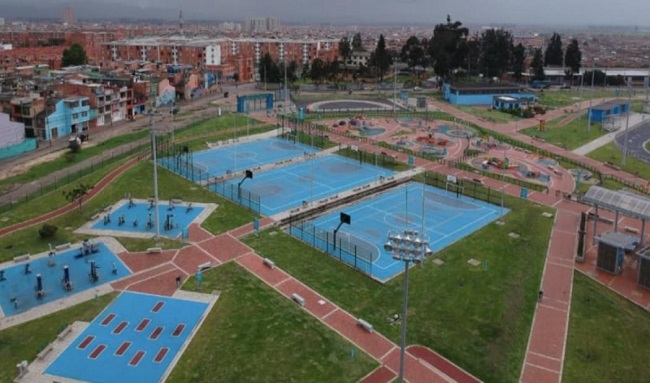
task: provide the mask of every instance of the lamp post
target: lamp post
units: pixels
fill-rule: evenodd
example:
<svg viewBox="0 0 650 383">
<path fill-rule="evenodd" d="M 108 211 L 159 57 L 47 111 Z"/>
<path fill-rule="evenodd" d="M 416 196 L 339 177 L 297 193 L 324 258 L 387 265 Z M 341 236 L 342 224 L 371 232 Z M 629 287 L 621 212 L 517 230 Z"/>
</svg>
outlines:
<svg viewBox="0 0 650 383">
<path fill-rule="evenodd" d="M 593 95 L 594 89 L 595 69 L 595 64 L 597 60 L 595 57 L 592 66 L 591 92 L 589 104 L 588 115 L 588 121 L 587 126 L 589 133 L 591 130 L 591 119 L 592 109 Z"/>
<path fill-rule="evenodd" d="M 626 121 L 624 137 L 624 143 L 623 154 L 621 160 L 621 165 L 624 166 L 626 165 L 626 161 L 628 148 L 628 137 L 629 119 L 631 111 L 631 94 L 632 92 L 629 79 L 628 80 L 628 108 L 626 116 Z"/>
<path fill-rule="evenodd" d="M 410 263 L 421 264 L 425 257 L 431 255 L 433 252 L 428 248 L 429 242 L 426 238 L 415 230 L 404 229 L 402 235 L 397 231 L 389 231 L 387 237 L 387 241 L 384 246 L 385 250 L 393 254 L 392 259 L 404 262 L 403 303 L 402 317 L 400 361 L 399 378 L 399 382 L 404 382 L 404 375 L 406 340 L 407 319 L 408 297 L 408 274 Z"/>
<path fill-rule="evenodd" d="M 154 187 L 154 219 L 155 235 L 154 239 L 157 244 L 160 240 L 159 213 L 158 208 L 158 188 L 157 165 L 157 148 L 156 137 L 153 119 L 156 114 L 152 109 L 148 113 L 150 120 L 151 129 L 152 147 L 153 169 Z"/>
</svg>

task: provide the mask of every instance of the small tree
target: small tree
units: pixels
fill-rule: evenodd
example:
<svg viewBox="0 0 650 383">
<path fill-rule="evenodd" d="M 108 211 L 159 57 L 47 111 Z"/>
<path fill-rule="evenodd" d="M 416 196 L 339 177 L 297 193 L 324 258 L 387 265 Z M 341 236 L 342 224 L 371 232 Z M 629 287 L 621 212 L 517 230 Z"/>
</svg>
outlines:
<svg viewBox="0 0 650 383">
<path fill-rule="evenodd" d="M 544 66 L 563 66 L 563 52 L 561 36 L 557 33 L 553 33 L 553 34 L 546 48 L 544 56 Z"/>
<path fill-rule="evenodd" d="M 526 70 L 526 50 L 524 46 L 520 43 L 514 47 L 513 51 L 512 64 L 513 76 L 517 81 L 521 81 L 523 74 Z"/>
<path fill-rule="evenodd" d="M 84 49 L 81 45 L 74 43 L 76 44 L 72 44 L 70 48 L 63 51 L 62 58 L 62 66 L 65 67 L 70 66 L 85 65 L 87 62 L 87 57 L 86 53 Z"/>
<path fill-rule="evenodd" d="M 570 79 L 571 83 L 573 83 L 573 77 L 575 73 L 579 73 L 582 63 L 582 54 L 579 45 L 578 41 L 576 39 L 572 39 L 570 43 L 566 49 L 565 59 L 564 63 L 567 68 L 567 74 Z"/>
<path fill-rule="evenodd" d="M 51 238 L 55 236 L 58 230 L 58 227 L 56 226 L 45 223 L 42 226 L 39 230 L 39 236 L 44 239 L 46 239 Z"/>
<path fill-rule="evenodd" d="M 542 52 L 541 48 L 536 48 L 533 58 L 531 66 L 534 72 L 533 79 L 536 80 L 545 80 L 544 65 L 544 61 Z"/>
<path fill-rule="evenodd" d="M 78 138 L 74 138 L 70 140 L 69 139 L 68 148 L 70 152 L 71 153 L 78 153 L 81 149 L 81 140 Z"/>
<path fill-rule="evenodd" d="M 362 38 L 360 32 L 358 32 L 353 36 L 352 43 L 352 50 L 355 51 L 365 51 L 365 49 L 363 47 Z"/>
<path fill-rule="evenodd" d="M 79 203 L 80 212 L 82 208 L 83 197 L 88 194 L 93 187 L 92 185 L 84 184 L 82 183 L 77 186 L 71 190 L 67 191 L 63 191 L 63 195 L 69 203 L 76 201 L 80 202 Z"/>
</svg>

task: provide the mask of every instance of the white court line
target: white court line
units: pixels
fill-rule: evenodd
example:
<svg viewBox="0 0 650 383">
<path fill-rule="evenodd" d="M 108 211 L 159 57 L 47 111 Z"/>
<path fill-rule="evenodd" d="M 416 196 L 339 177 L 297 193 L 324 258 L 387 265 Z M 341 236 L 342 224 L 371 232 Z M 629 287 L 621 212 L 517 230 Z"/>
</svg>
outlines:
<svg viewBox="0 0 650 383">
<path fill-rule="evenodd" d="M 435 244 L 454 236 L 481 221 L 492 221 L 491 216 L 499 212 L 495 209 L 491 209 L 479 205 L 480 209 L 473 210 L 465 209 L 459 209 L 433 202 L 443 210 L 457 213 L 433 226 L 436 227 L 441 226 L 460 217 L 464 214 L 475 214 L 470 212 L 484 211 L 485 213 L 474 220 L 464 225 L 449 233 L 441 233 L 436 230 L 430 229 L 431 226 L 426 225 L 425 232 L 440 234 L 442 237 L 429 244 Z M 374 211 L 374 213 L 367 213 L 360 219 L 356 222 L 367 220 L 372 221 L 377 221 L 374 217 L 381 214 L 384 217 L 394 214 L 400 209 L 388 211 L 377 206 L 390 206 L 393 199 L 403 199 L 403 187 L 392 192 L 390 195 L 383 194 L 361 202 L 355 209 L 349 210 L 350 214 L 354 217 L 354 213 L 365 210 Z M 341 232 L 370 244 L 377 252 L 378 256 L 372 263 L 372 267 L 382 270 L 393 269 L 395 265 L 400 263 L 400 261 L 394 261 L 384 266 L 378 264 L 386 255 L 378 246 L 373 243 L 377 241 L 362 232 L 347 232 L 343 231 Z M 338 215 L 332 215 L 330 219 L 318 221 L 318 226 L 322 228 L 338 224 Z M 450 245 L 461 239 L 468 234 L 453 240 L 440 249 Z M 421 201 L 421 187 L 420 194 L 415 194 Z M 464 202 L 473 204 L 474 200 Z M 388 226 L 396 227 L 389 224 L 382 219 Z M 483 227 L 482 225 L 473 231 L 475 231 Z M 414 204 L 417 208 L 422 205 Z"/>
</svg>

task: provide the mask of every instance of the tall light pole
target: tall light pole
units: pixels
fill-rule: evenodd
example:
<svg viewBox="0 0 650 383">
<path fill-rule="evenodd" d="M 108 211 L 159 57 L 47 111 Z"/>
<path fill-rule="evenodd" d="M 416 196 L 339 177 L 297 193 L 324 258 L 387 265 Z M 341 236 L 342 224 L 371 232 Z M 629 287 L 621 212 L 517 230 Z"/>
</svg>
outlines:
<svg viewBox="0 0 650 383">
<path fill-rule="evenodd" d="M 155 112 L 152 110 L 149 111 L 151 129 L 152 147 L 153 168 L 154 188 L 154 216 L 155 236 L 154 238 L 157 244 L 160 240 L 159 214 L 158 207 L 158 188 L 157 165 L 157 147 L 155 130 L 153 120 L 154 120 Z"/>
<path fill-rule="evenodd" d="M 588 121 L 587 126 L 589 133 L 591 130 L 591 121 L 592 107 L 593 97 L 594 87 L 595 71 L 595 67 L 596 59 L 595 57 L 592 66 L 592 72 L 591 87 L 591 91 L 589 104 L 588 115 Z"/>
<path fill-rule="evenodd" d="M 284 113 L 286 117 L 287 111 L 287 71 L 286 56 L 287 51 L 286 46 L 283 45 L 283 50 L 284 70 Z"/>
<path fill-rule="evenodd" d="M 650 57 L 645 57 L 649 59 L 648 66 L 648 74 L 645 85 L 645 101 L 646 103 L 645 108 L 650 108 L 649 101 L 649 96 L 648 92 L 650 85 Z M 650 110 L 647 111 L 650 112 Z"/>
<path fill-rule="evenodd" d="M 421 264 L 425 257 L 431 255 L 432 253 L 428 246 L 429 242 L 415 230 L 411 230 L 405 229 L 401 235 L 396 231 L 389 232 L 387 241 L 384 246 L 385 251 L 393 253 L 392 257 L 395 260 L 404 262 L 403 299 L 403 306 L 401 322 L 401 342 L 400 357 L 399 382 L 404 382 L 405 353 L 406 345 L 407 316 L 408 302 L 408 274 L 410 263 Z"/>
<path fill-rule="evenodd" d="M 627 83 L 628 91 L 628 109 L 626 117 L 626 124 L 625 128 L 624 141 L 623 154 L 621 160 L 621 165 L 624 166 L 626 165 L 626 161 L 628 146 L 628 134 L 629 122 L 629 118 L 631 111 L 631 92 L 632 94 L 629 78 L 628 79 L 628 85 Z"/>
<path fill-rule="evenodd" d="M 394 65 L 394 98 L 393 103 L 394 101 L 393 108 L 393 115 L 397 114 L 396 113 L 396 109 L 397 87 L 397 67 L 395 63 Z"/>
</svg>

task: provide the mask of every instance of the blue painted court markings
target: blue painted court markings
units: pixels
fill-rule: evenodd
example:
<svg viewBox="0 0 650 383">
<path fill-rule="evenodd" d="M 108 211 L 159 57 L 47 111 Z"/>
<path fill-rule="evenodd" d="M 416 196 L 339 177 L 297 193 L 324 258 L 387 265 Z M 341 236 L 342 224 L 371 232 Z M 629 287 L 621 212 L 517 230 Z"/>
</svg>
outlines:
<svg viewBox="0 0 650 383">
<path fill-rule="evenodd" d="M 386 252 L 383 248 L 389 230 L 395 230 L 402 234 L 405 229 L 415 230 L 421 233 L 424 200 L 424 234 L 429 237 L 431 251 L 437 252 L 453 243 L 474 232 L 500 217 L 501 207 L 464 196 L 457 198 L 455 193 L 428 186 L 424 187 L 424 199 L 423 195 L 423 184 L 411 183 L 398 188 L 375 196 L 327 215 L 317 218 L 311 222 L 316 226 L 331 233 L 338 224 L 341 211 L 351 215 L 352 225 L 343 225 L 338 233 L 339 238 L 346 239 L 371 251 L 373 255 L 371 270 L 372 276 L 381 281 L 387 280 L 403 271 L 403 262 L 393 260 L 391 253 Z M 509 210 L 504 209 L 504 214 Z"/>
<path fill-rule="evenodd" d="M 292 142 L 284 139 L 276 138 L 268 138 L 270 139 L 257 140 L 199 152 L 193 154 L 193 158 L 194 164 L 207 169 L 211 176 L 220 176 L 226 174 L 229 170 L 233 172 L 289 159 L 302 156 L 306 153 L 314 153 L 319 150 L 311 146 Z"/>
<path fill-rule="evenodd" d="M 150 209 L 150 203 L 134 202 L 133 206 L 129 208 L 129 203 L 127 202 L 117 209 L 109 213 L 110 221 L 105 223 L 103 217 L 98 220 L 92 227 L 92 229 L 99 230 L 105 230 L 120 231 L 155 234 L 155 216 L 153 208 Z M 169 202 L 159 202 L 158 206 L 160 234 L 167 237 L 176 238 L 181 234 L 182 230 L 187 228 L 205 208 L 198 206 L 193 206 L 189 211 L 186 204 L 177 204 L 169 211 Z M 120 225 L 120 217 L 124 217 L 125 223 Z M 170 225 L 166 228 L 166 222 Z"/>
<path fill-rule="evenodd" d="M 199 302 L 128 292 L 123 292 L 65 349 L 45 371 L 46 374 L 84 381 L 103 383 L 126 383 L 159 382 L 170 365 L 208 308 L 208 304 Z"/>
<path fill-rule="evenodd" d="M 303 201 L 314 201 L 378 180 L 379 176 L 389 177 L 395 172 L 340 156 L 332 154 L 321 157 L 318 157 L 299 163 L 261 173 L 256 173 L 253 178 L 245 181 L 242 185 L 244 190 L 260 195 L 261 213 L 265 215 L 273 215 L 301 205 Z"/>
<path fill-rule="evenodd" d="M 100 242 L 94 244 L 97 252 L 80 258 L 81 253 L 80 246 L 75 246 L 69 250 L 60 252 L 51 257 L 45 257 L 33 260 L 3 269 L 5 281 L 0 281 L 0 306 L 6 317 L 23 312 L 32 308 L 91 288 L 130 275 L 130 271 L 112 251 L 104 244 Z M 67 292 L 62 283 L 64 265 L 67 264 L 73 289 Z M 89 260 L 94 260 L 98 268 L 99 280 L 95 282 L 91 281 L 89 276 L 90 268 Z M 41 298 L 37 298 L 35 289 L 37 274 L 41 274 L 44 294 Z M 29 263 L 30 274 L 25 274 L 25 263 Z M 49 266 L 50 261 L 54 261 L 54 265 Z M 14 297 L 18 303 L 15 308 Z M 114 264 L 116 272 L 112 273 Z"/>
</svg>

